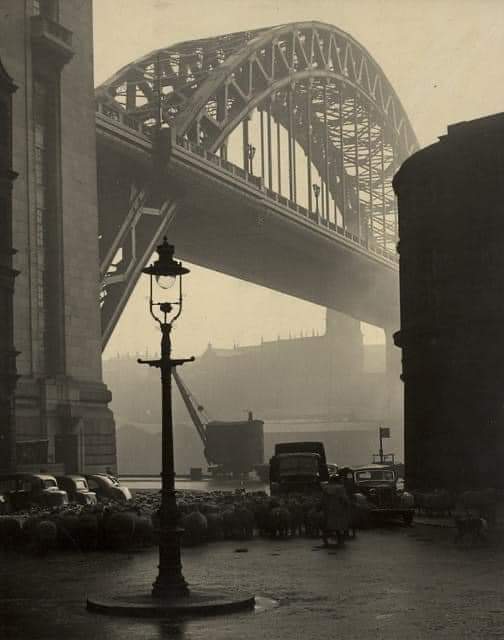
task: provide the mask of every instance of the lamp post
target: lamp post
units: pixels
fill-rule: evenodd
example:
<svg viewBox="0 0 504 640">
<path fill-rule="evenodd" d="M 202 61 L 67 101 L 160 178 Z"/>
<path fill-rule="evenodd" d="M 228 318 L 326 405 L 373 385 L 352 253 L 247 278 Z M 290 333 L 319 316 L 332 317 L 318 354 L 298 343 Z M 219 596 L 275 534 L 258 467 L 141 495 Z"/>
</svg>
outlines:
<svg viewBox="0 0 504 640">
<path fill-rule="evenodd" d="M 317 184 L 312 184 L 312 187 L 313 191 L 316 201 L 316 214 L 318 217 L 319 213 L 319 198 L 321 189 L 319 185 Z"/>
<path fill-rule="evenodd" d="M 251 144 L 247 144 L 247 155 L 249 162 L 249 172 L 252 176 L 253 174 L 253 159 L 255 155 L 256 151 L 256 147 Z"/>
<path fill-rule="evenodd" d="M 159 571 L 150 594 L 144 593 L 143 587 L 130 589 L 125 593 L 112 593 L 92 595 L 87 598 L 88 610 L 118 615 L 146 617 L 156 617 L 225 614 L 255 608 L 255 599 L 253 595 L 237 592 L 235 588 L 217 592 L 213 589 L 189 589 L 182 572 L 180 537 L 182 530 L 177 526 L 178 514 L 175 491 L 173 432 L 171 382 L 173 368 L 194 360 L 194 356 L 188 359 L 171 359 L 171 331 L 174 321 L 180 316 L 182 309 L 182 278 L 189 270 L 173 259 L 174 247 L 168 243 L 165 236 L 163 243 L 157 247 L 158 259 L 141 271 L 150 277 L 149 312 L 159 325 L 162 333 L 160 360 L 139 360 L 137 362 L 161 369 L 162 395 L 162 456 L 160 520 L 159 535 Z M 176 285 L 178 279 L 178 292 Z"/>
<path fill-rule="evenodd" d="M 163 243 L 157 247 L 158 260 L 141 271 L 150 276 L 150 288 L 149 307 L 150 313 L 159 325 L 162 333 L 161 346 L 161 357 L 157 360 L 137 360 L 140 363 L 161 369 L 162 399 L 162 456 L 160 521 L 159 544 L 159 573 L 153 585 L 152 595 L 157 598 L 162 597 L 171 598 L 189 595 L 189 589 L 182 573 L 180 546 L 180 537 L 181 531 L 177 525 L 178 514 L 175 491 L 175 478 L 171 387 L 172 369 L 195 359 L 171 359 L 171 330 L 174 322 L 182 313 L 182 276 L 190 271 L 173 259 L 174 247 L 168 243 L 165 236 Z M 177 278 L 180 283 L 174 301 L 170 294 L 176 287 Z"/>
</svg>

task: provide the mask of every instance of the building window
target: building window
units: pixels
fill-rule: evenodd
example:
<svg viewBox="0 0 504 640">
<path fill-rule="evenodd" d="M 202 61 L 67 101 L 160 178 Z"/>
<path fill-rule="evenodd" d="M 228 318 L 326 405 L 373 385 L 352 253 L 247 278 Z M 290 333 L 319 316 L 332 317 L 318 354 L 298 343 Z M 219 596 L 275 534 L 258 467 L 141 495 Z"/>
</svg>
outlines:
<svg viewBox="0 0 504 640">
<path fill-rule="evenodd" d="M 36 227 L 37 247 L 41 249 L 44 245 L 44 239 L 43 216 L 43 208 L 37 208 L 36 215 Z"/>
<path fill-rule="evenodd" d="M 55 22 L 59 22 L 59 0 L 33 0 L 33 15 L 39 15 L 47 18 Z"/>
<path fill-rule="evenodd" d="M 38 336 L 41 371 L 45 366 L 46 328 L 45 316 L 46 308 L 45 283 L 46 279 L 45 256 L 45 238 L 44 227 L 46 216 L 46 210 L 48 183 L 48 154 L 46 146 L 47 134 L 47 122 L 49 103 L 48 90 L 43 82 L 34 81 L 34 162 L 36 219 L 35 223 L 36 243 L 37 289 Z"/>
</svg>

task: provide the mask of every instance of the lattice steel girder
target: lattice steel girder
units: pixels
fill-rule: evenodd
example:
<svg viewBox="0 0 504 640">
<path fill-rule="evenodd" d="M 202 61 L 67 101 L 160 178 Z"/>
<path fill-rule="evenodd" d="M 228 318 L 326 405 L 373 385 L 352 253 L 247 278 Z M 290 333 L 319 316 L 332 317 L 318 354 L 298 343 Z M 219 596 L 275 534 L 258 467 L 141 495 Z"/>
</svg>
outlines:
<svg viewBox="0 0 504 640">
<path fill-rule="evenodd" d="M 284 85 L 297 80 L 320 77 L 332 79 L 336 85 L 354 89 L 367 102 L 372 104 L 394 131 L 398 146 L 402 148 L 401 156 L 406 156 L 416 149 L 417 143 L 414 133 L 398 97 L 381 69 L 368 52 L 348 34 L 331 25 L 317 22 L 303 22 L 187 42 L 154 51 L 126 66 L 97 89 L 97 99 L 114 101 L 131 114 L 139 116 L 145 121 L 155 117 L 157 106 L 155 67 L 160 70 L 161 99 L 165 120 L 173 125 L 178 135 L 184 135 L 199 122 L 215 132 L 207 149 L 214 150 L 250 109 L 260 102 L 266 94 L 275 92 Z M 128 89 L 132 86 L 134 90 L 129 89 L 130 103 L 126 105 Z M 221 104 L 221 110 L 217 119 L 217 104 Z M 234 108 L 240 102 L 244 109 Z"/>
<path fill-rule="evenodd" d="M 330 196 L 348 224 L 360 234 L 368 228 L 366 216 L 384 216 L 395 212 L 395 202 L 384 197 L 382 181 L 390 182 L 392 171 L 418 146 L 412 128 L 396 94 L 380 68 L 367 51 L 349 35 L 330 25 L 316 22 L 306 22 L 188 42 L 155 51 L 125 67 L 97 90 L 98 101 L 113 101 L 128 117 L 135 116 L 145 125 L 154 125 L 161 117 L 171 126 L 173 138 L 186 137 L 214 153 L 223 145 L 231 133 L 255 108 L 269 113 L 272 98 L 285 104 L 283 117 L 272 114 L 287 130 L 290 125 L 288 121 L 287 92 L 293 95 L 293 137 L 308 156 L 308 176 L 312 162 L 327 184 L 322 186 L 326 199 Z M 288 161 L 294 175 L 289 190 L 297 200 L 296 167 Z M 371 203 L 382 203 L 380 212 L 365 209 Z M 384 248 L 393 249 L 396 237 L 383 242 Z M 373 165 L 377 167 L 378 180 L 369 179 Z M 271 189 L 271 164 L 268 158 L 268 184 Z M 311 192 L 308 188 L 309 209 L 312 209 Z M 268 153 L 271 154 L 271 137 L 268 135 Z M 264 168 L 264 158 L 261 152 L 261 164 Z"/>
<path fill-rule="evenodd" d="M 146 188 L 141 188 L 132 200 L 129 214 L 125 216 L 124 232 L 114 245 L 115 250 L 123 252 L 119 264 L 113 265 L 112 246 L 108 254 L 107 263 L 102 263 L 102 268 L 107 270 L 102 273 L 101 317 L 102 327 L 102 347 L 105 347 L 130 296 L 137 282 L 143 268 L 150 258 L 175 216 L 177 204 L 172 200 L 168 200 L 158 209 L 137 208 L 137 202 L 146 200 Z M 134 216 L 129 215 L 132 211 L 136 212 Z"/>
</svg>

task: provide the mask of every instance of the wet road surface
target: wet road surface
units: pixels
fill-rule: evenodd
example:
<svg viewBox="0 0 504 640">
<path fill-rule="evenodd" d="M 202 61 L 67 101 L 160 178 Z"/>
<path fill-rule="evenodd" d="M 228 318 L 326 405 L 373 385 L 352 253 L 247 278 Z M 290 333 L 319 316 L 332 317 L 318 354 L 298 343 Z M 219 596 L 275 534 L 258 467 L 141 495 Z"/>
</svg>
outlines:
<svg viewBox="0 0 504 640">
<path fill-rule="evenodd" d="M 384 638 L 393 639 L 467 638 L 476 639 L 504 638 L 504 548 L 499 544 L 474 548 L 453 544 L 453 531 L 419 526 L 411 528 L 393 527 L 359 532 L 356 540 L 348 542 L 345 549 L 323 549 L 318 541 L 302 538 L 213 543 L 206 546 L 183 549 L 184 575 L 193 586 L 236 588 L 279 600 L 279 608 L 260 613 L 250 613 L 176 623 L 172 622 L 111 617 L 87 612 L 85 608 L 86 593 L 143 585 L 147 591 L 156 575 L 157 549 L 131 554 L 58 552 L 42 558 L 12 552 L 0 554 L 0 638 L 7 640 L 158 640 L 168 638 L 187 640 L 281 640 L 314 639 L 319 640 Z M 248 548 L 248 553 L 237 553 L 236 548 Z"/>
</svg>

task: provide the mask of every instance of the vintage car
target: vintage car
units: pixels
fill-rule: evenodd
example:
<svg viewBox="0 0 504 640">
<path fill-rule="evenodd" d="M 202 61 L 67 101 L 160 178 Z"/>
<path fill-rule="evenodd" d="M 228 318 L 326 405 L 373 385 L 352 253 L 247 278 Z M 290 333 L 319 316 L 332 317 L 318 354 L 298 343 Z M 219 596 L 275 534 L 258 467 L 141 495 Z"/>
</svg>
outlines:
<svg viewBox="0 0 504 640">
<path fill-rule="evenodd" d="M 94 492 L 99 500 L 106 499 L 121 502 L 127 502 L 132 500 L 132 496 L 128 488 L 121 486 L 119 480 L 113 476 L 106 474 L 94 474 L 85 476 L 90 490 Z"/>
<path fill-rule="evenodd" d="M 26 509 L 34 505 L 46 507 L 56 507 L 68 504 L 68 496 L 66 491 L 60 489 L 55 478 L 51 475 L 20 472 L 0 475 L 0 491 L 6 498 L 9 504 L 9 508 L 14 511 L 22 509 Z"/>
<path fill-rule="evenodd" d="M 398 488 L 397 483 L 398 479 L 395 470 L 387 465 L 373 464 L 372 465 L 354 468 L 354 476 L 355 490 L 365 496 L 371 509 L 371 515 L 390 518 L 399 517 L 407 524 L 411 524 L 414 516 L 414 497 L 407 492 Z"/>
<path fill-rule="evenodd" d="M 59 487 L 67 492 L 70 501 L 80 504 L 89 505 L 97 504 L 97 498 L 96 493 L 90 490 L 87 481 L 83 476 L 77 475 L 66 475 L 64 476 L 57 476 L 56 479 Z"/>
<path fill-rule="evenodd" d="M 5 495 L 4 493 L 0 492 L 0 515 L 4 515 L 8 514 L 10 510 L 9 508 L 9 504 L 8 499 Z"/>
</svg>

